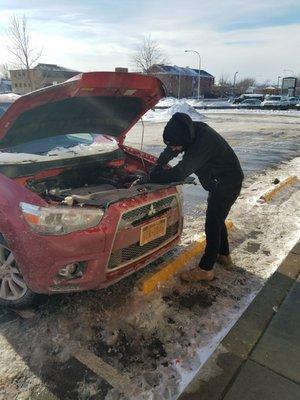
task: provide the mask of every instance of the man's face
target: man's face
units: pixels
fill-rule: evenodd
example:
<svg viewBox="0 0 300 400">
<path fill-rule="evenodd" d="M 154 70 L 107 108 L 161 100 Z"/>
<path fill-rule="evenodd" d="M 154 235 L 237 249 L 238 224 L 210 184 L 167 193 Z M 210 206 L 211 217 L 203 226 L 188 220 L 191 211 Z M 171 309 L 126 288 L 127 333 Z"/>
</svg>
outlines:
<svg viewBox="0 0 300 400">
<path fill-rule="evenodd" d="M 171 146 L 173 145 L 170 146 L 173 152 L 179 152 L 183 151 L 183 146 L 181 145 L 182 146 L 177 145 L 179 146 Z"/>
</svg>

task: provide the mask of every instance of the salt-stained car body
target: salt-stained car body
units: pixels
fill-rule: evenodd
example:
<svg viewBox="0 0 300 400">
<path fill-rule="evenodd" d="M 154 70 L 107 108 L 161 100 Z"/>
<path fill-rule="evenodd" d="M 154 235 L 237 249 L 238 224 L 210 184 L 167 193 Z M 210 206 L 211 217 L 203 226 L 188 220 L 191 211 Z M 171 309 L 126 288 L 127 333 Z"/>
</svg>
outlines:
<svg viewBox="0 0 300 400">
<path fill-rule="evenodd" d="M 11 305 L 22 305 L 31 301 L 34 293 L 49 293 L 77 291 L 102 288 L 115 282 L 139 269 L 168 251 L 178 242 L 182 229 L 182 216 L 180 196 L 176 184 L 162 185 L 147 183 L 147 171 L 154 165 L 156 158 L 139 150 L 125 146 L 123 142 L 126 134 L 145 112 L 155 105 L 165 94 L 160 80 L 138 74 L 97 72 L 78 75 L 65 83 L 33 92 L 18 99 L 0 119 L 0 303 Z"/>
</svg>

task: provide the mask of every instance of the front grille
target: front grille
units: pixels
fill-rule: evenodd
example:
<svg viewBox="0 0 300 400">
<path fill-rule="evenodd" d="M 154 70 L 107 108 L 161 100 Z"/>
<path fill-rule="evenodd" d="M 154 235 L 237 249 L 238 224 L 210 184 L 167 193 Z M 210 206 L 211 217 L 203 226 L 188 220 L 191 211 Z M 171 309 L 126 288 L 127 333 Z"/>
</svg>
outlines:
<svg viewBox="0 0 300 400">
<path fill-rule="evenodd" d="M 126 248 L 121 249 L 116 251 L 111 254 L 110 260 L 108 265 L 108 269 L 113 269 L 121 265 L 135 260 L 135 259 L 140 257 L 163 245 L 166 242 L 177 234 L 179 229 L 179 222 L 178 222 L 168 227 L 166 233 L 163 237 L 158 238 L 142 246 L 139 245 L 139 242 L 133 244 Z"/>
<path fill-rule="evenodd" d="M 177 208 L 178 204 L 176 196 L 170 196 L 149 204 L 131 210 L 123 214 L 122 218 L 119 225 L 119 230 L 129 225 L 136 226 L 148 220 L 158 216 L 162 214 L 171 208 Z M 155 209 L 155 213 L 148 215 L 151 210 Z"/>
</svg>

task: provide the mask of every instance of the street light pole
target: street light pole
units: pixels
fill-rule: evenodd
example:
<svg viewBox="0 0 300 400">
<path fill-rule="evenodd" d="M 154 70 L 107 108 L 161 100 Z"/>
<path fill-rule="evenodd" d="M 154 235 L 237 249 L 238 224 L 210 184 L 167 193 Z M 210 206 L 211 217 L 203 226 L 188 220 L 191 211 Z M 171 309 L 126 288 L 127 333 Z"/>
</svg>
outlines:
<svg viewBox="0 0 300 400">
<path fill-rule="evenodd" d="M 235 90 L 236 80 L 236 76 L 238 73 L 238 71 L 236 71 L 234 75 L 233 87 L 233 91 L 235 95 Z"/>
<path fill-rule="evenodd" d="M 178 99 L 180 99 L 181 89 L 180 85 L 181 87 L 181 74 L 179 71 L 178 80 Z"/>
<path fill-rule="evenodd" d="M 200 82 L 201 78 L 200 79 L 201 67 L 201 57 L 198 51 L 194 50 L 185 50 L 185 52 L 192 52 L 197 54 L 199 58 L 199 62 L 198 75 L 198 101 L 200 98 L 201 86 Z"/>
<path fill-rule="evenodd" d="M 281 76 L 276 77 L 278 78 L 277 83 L 278 95 L 280 91 L 279 88 L 279 81 L 281 77 Z"/>
</svg>

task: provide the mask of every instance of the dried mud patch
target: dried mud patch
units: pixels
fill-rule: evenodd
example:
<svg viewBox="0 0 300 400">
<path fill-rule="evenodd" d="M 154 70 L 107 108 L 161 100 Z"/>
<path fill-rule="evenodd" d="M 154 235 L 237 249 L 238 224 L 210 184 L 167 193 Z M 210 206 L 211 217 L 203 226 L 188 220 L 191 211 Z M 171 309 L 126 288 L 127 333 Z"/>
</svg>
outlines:
<svg viewBox="0 0 300 400">
<path fill-rule="evenodd" d="M 197 306 L 201 308 L 206 308 L 210 307 L 215 300 L 215 296 L 210 294 L 208 290 L 202 289 L 198 290 L 193 290 L 187 293 L 181 293 L 177 291 L 173 291 L 171 295 L 167 295 L 163 296 L 163 299 L 169 306 L 181 308 L 186 308 L 190 310 L 194 307 Z"/>
</svg>

